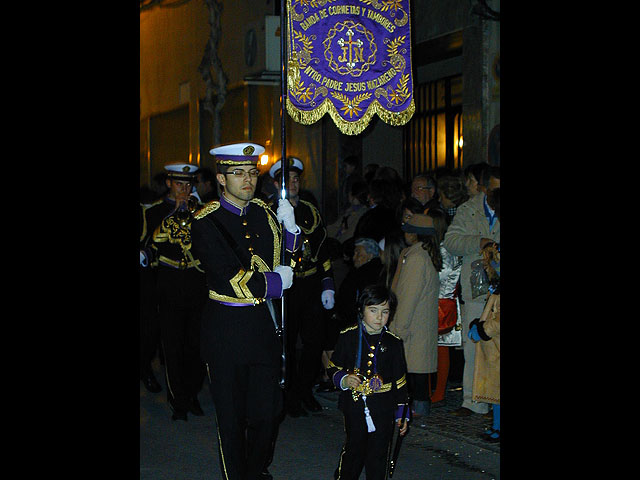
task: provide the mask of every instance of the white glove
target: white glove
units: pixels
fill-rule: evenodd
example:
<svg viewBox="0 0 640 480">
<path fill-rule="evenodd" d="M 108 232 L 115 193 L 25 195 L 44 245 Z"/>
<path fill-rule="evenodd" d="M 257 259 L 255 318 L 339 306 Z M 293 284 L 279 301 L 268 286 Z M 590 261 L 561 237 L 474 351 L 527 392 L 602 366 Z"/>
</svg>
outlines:
<svg viewBox="0 0 640 480">
<path fill-rule="evenodd" d="M 334 293 L 336 293 L 332 290 L 324 290 L 321 295 L 321 297 L 322 303 L 324 308 L 328 310 L 332 309 L 334 306 Z"/>
<path fill-rule="evenodd" d="M 291 267 L 282 265 L 278 265 L 274 268 L 274 272 L 279 274 L 281 278 L 283 291 L 291 287 L 293 280 L 293 272 Z"/>
<path fill-rule="evenodd" d="M 295 218 L 294 211 L 293 207 L 287 199 L 280 199 L 276 213 L 277 214 L 277 218 L 280 223 L 284 223 L 285 229 L 291 233 L 298 233 L 299 229 L 295 222 Z"/>
<path fill-rule="evenodd" d="M 140 265 L 144 267 L 148 266 L 147 265 L 147 259 L 145 255 L 141 250 L 140 252 Z"/>
</svg>

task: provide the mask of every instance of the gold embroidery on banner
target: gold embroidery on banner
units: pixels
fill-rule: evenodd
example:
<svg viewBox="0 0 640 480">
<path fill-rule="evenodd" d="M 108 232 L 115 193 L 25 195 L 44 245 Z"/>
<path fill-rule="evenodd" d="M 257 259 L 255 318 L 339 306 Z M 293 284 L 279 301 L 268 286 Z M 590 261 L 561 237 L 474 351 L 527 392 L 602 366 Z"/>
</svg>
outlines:
<svg viewBox="0 0 640 480">
<path fill-rule="evenodd" d="M 380 87 L 375 90 L 375 95 L 377 99 L 383 96 L 387 99 L 387 109 L 403 103 L 411 96 L 407 86 L 410 77 L 409 73 L 403 74 L 407 63 L 401 54 L 406 54 L 407 50 L 403 48 L 398 54 L 398 48 L 402 46 L 406 40 L 406 36 L 400 36 L 392 40 L 385 37 L 384 42 L 387 46 L 387 51 L 389 59 L 382 62 L 382 65 L 390 64 L 400 77 L 398 82 L 395 87 Z"/>
<path fill-rule="evenodd" d="M 350 75 L 353 77 L 359 77 L 363 73 L 368 71 L 370 66 L 376 63 L 377 46 L 373 34 L 362 25 L 346 19 L 343 23 L 338 22 L 327 32 L 327 36 L 323 42 L 325 48 L 324 53 L 325 60 L 327 60 L 329 68 L 340 75 Z M 331 49 L 334 37 L 344 32 L 345 37 L 339 36 L 335 43 L 342 49 L 342 55 L 335 60 Z M 366 61 L 364 58 L 364 49 L 368 42 L 369 52 Z M 366 42 L 359 38 L 354 41 L 353 37 L 357 34 L 364 36 Z M 359 61 L 363 64 L 361 68 L 356 68 Z"/>
<path fill-rule="evenodd" d="M 382 2 L 375 0 L 358 0 L 362 3 L 373 6 L 377 10 L 384 12 L 389 10 L 389 14 L 394 20 L 394 24 L 400 27 L 404 26 L 408 21 L 408 16 L 407 12 L 403 9 L 401 4 L 403 0 L 382 0 Z M 403 17 L 400 19 L 395 18 L 396 13 L 399 9 L 403 13 Z"/>
<path fill-rule="evenodd" d="M 292 18 L 295 22 L 300 22 L 304 21 L 305 15 L 309 12 L 309 8 L 315 8 L 323 6 L 328 3 L 332 3 L 337 0 L 293 0 L 293 6 L 290 0 L 288 0 L 288 6 L 287 10 L 291 12 Z M 299 4 L 303 9 L 303 13 L 298 13 L 295 9 L 297 5 L 295 4 Z M 315 14 L 317 17 L 317 13 L 312 13 L 312 18 Z"/>
<path fill-rule="evenodd" d="M 363 101 L 368 99 L 371 97 L 371 93 L 367 92 L 359 95 L 351 99 L 344 95 L 339 93 L 331 92 L 332 96 L 343 103 L 343 107 L 341 107 L 345 117 L 348 113 L 350 119 L 354 114 L 357 118 L 362 110 L 362 108 L 358 105 Z"/>
<path fill-rule="evenodd" d="M 302 124 L 309 125 L 318 121 L 325 113 L 329 114 L 338 128 L 343 134 L 352 135 L 356 135 L 362 132 L 368 125 L 372 117 L 376 114 L 386 123 L 390 125 L 397 126 L 406 124 L 411 118 L 416 110 L 413 97 L 407 109 L 401 112 L 391 112 L 385 109 L 375 98 L 367 109 L 367 110 L 359 120 L 351 122 L 343 119 L 338 111 L 329 98 L 326 98 L 318 107 L 311 111 L 307 112 L 299 110 L 288 98 L 286 102 L 287 111 L 294 121 Z"/>
</svg>

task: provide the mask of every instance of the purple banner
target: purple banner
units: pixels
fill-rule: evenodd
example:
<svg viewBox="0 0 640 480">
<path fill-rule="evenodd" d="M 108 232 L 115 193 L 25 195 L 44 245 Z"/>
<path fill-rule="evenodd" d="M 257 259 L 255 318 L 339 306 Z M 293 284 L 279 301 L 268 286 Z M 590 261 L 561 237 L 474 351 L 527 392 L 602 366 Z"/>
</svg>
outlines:
<svg viewBox="0 0 640 480">
<path fill-rule="evenodd" d="M 287 96 L 287 112 L 297 123 L 312 124 L 328 112 L 342 133 L 352 135 L 363 132 L 374 114 L 390 125 L 403 125 L 409 121 L 414 112 L 413 87 L 410 46 L 411 38 L 409 11 L 409 0 L 287 0 L 287 53 L 288 57 Z"/>
</svg>

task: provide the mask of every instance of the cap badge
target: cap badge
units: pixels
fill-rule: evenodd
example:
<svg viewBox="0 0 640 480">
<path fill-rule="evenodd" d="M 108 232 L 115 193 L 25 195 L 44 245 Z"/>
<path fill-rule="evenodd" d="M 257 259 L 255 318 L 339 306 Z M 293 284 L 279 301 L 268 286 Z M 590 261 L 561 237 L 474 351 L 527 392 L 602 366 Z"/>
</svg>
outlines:
<svg viewBox="0 0 640 480">
<path fill-rule="evenodd" d="M 182 169 L 182 171 L 186 173 L 190 171 L 190 167 L 188 166 L 184 166 Z"/>
<path fill-rule="evenodd" d="M 246 155 L 251 155 L 253 154 L 255 149 L 253 146 L 249 145 L 250 146 L 246 146 L 243 150 L 243 154 Z"/>
</svg>

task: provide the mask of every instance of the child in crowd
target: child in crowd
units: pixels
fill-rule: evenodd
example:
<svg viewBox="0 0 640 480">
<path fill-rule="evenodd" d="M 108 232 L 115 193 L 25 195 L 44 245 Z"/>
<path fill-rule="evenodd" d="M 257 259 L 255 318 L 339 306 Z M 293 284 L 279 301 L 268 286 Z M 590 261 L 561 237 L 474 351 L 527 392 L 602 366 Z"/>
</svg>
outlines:
<svg viewBox="0 0 640 480">
<path fill-rule="evenodd" d="M 493 243 L 486 246 L 482 250 L 484 266 L 490 281 L 488 297 L 484 310 L 480 318 L 471 321 L 468 337 L 476 343 L 476 349 L 473 388 L 473 401 L 493 403 L 493 425 L 483 434 L 488 442 L 500 442 L 500 436 L 500 248 L 499 244 Z"/>
<path fill-rule="evenodd" d="M 400 429 L 400 435 L 404 436 L 408 428 L 408 398 L 406 382 L 407 369 L 402 340 L 387 330 L 386 326 L 397 306 L 397 300 L 393 292 L 383 285 L 371 285 L 364 288 L 357 301 L 358 319 L 356 324 L 341 331 L 327 371 L 329 377 L 341 391 L 337 407 L 343 412 L 346 437 L 334 479 L 339 480 L 358 480 L 364 466 L 367 480 L 382 480 L 386 478 L 388 454 L 396 423 Z"/>
</svg>

